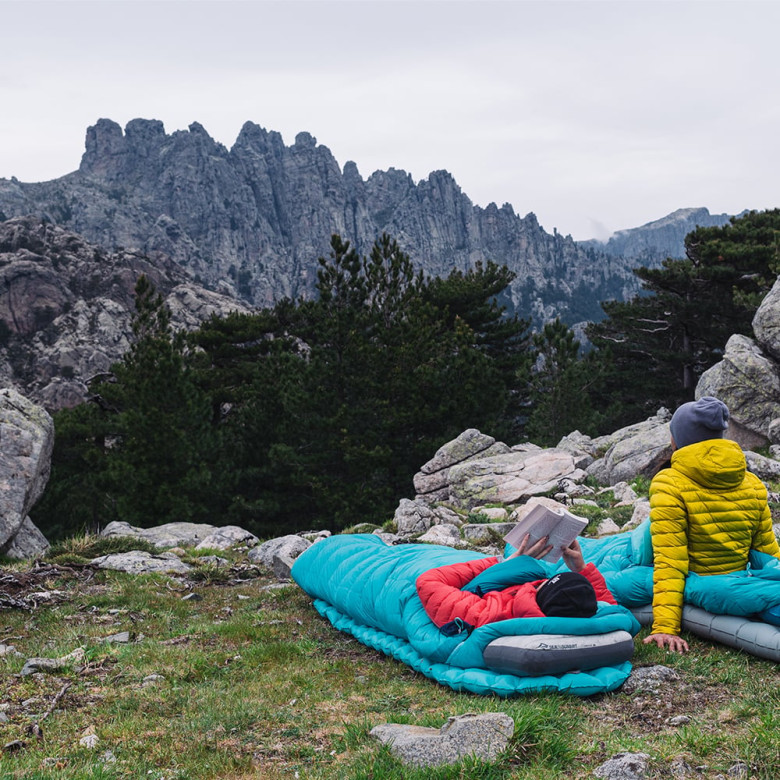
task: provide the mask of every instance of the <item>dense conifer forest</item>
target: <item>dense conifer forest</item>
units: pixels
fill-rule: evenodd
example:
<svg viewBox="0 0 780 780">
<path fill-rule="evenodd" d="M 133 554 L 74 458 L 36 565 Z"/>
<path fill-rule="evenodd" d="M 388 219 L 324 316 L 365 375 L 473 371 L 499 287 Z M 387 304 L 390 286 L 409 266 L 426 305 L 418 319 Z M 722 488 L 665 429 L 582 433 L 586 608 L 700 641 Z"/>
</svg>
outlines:
<svg viewBox="0 0 780 780">
<path fill-rule="evenodd" d="M 590 435 L 606 433 L 693 398 L 697 377 L 719 359 L 731 333 L 751 334 L 751 317 L 780 270 L 780 210 L 750 213 L 720 228 L 699 228 L 687 236 L 685 260 L 667 260 L 661 269 L 637 268 L 644 290 L 630 302 L 603 301 L 606 318 L 587 327 L 588 348 L 583 350 L 571 330 L 557 319 L 532 334 L 529 318 L 508 314 L 497 301 L 514 276 L 507 268 L 490 263 L 441 278 L 426 278 L 390 236 L 382 235 L 365 257 L 338 236 L 332 236 L 330 257 L 320 258 L 316 299 L 285 300 L 253 314 L 214 318 L 192 333 L 174 332 L 161 297 L 144 276 L 137 284 L 133 346 L 109 374 L 92 381 L 88 402 L 55 415 L 56 438 L 51 480 L 32 520 L 51 538 L 99 528 L 116 519 L 142 527 L 178 521 L 239 525 L 262 537 L 311 528 L 340 529 L 364 521 L 381 523 L 391 517 L 400 497 L 413 495 L 412 476 L 438 447 L 472 427 L 511 443 L 527 440 L 550 446 L 575 428 Z"/>
</svg>

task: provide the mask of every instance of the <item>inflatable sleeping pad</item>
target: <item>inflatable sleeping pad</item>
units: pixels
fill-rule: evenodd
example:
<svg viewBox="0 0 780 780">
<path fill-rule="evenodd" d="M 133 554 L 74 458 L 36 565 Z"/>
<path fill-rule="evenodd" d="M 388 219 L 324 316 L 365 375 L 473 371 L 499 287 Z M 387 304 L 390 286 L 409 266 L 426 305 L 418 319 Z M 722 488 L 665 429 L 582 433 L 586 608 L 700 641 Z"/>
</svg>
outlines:
<svg viewBox="0 0 780 780">
<path fill-rule="evenodd" d="M 771 661 L 780 662 L 780 560 L 758 551 L 750 551 L 748 569 L 730 574 L 702 576 L 690 572 L 686 580 L 681 628 L 703 638 L 709 639 Z M 600 539 L 581 538 L 580 543 L 586 560 L 595 563 L 604 576 L 608 586 L 618 603 L 629 608 L 644 626 L 652 623 L 652 547 L 649 521 L 645 521 L 635 530 Z"/>
</svg>

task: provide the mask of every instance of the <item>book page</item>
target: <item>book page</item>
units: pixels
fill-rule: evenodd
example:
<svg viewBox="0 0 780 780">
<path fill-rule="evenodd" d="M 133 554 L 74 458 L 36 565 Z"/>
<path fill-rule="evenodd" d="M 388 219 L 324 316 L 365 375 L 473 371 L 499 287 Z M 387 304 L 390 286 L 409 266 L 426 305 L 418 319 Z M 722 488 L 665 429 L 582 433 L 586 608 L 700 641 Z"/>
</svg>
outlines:
<svg viewBox="0 0 780 780">
<path fill-rule="evenodd" d="M 587 525 L 588 520 L 576 516 L 563 509 L 557 510 L 538 504 L 532 508 L 524 518 L 503 538 L 516 549 L 520 546 L 525 535 L 529 534 L 529 546 L 545 536 L 549 537 L 548 544 L 552 545 L 552 550 L 540 559 L 549 562 L 556 562 L 561 558 L 563 551 L 584 529 Z"/>
<path fill-rule="evenodd" d="M 542 559 L 549 562 L 554 562 L 558 560 L 562 557 L 563 551 L 584 529 L 587 525 L 587 520 L 576 516 L 564 511 L 558 523 L 551 531 L 549 535 L 548 543 L 553 546 L 551 551 Z"/>
</svg>

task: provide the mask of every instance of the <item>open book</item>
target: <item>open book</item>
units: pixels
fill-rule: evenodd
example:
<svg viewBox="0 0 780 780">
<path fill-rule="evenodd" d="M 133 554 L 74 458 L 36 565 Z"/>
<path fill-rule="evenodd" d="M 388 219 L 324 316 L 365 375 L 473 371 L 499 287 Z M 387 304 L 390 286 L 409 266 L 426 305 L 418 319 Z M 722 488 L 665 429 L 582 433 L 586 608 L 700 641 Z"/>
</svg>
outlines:
<svg viewBox="0 0 780 780">
<path fill-rule="evenodd" d="M 529 546 L 543 537 L 548 536 L 548 542 L 553 548 L 541 559 L 550 562 L 556 562 L 562 557 L 563 551 L 587 526 L 588 520 L 572 514 L 564 507 L 553 509 L 538 503 L 515 526 L 503 539 L 516 549 L 520 546 L 525 535 L 529 533 Z"/>
</svg>

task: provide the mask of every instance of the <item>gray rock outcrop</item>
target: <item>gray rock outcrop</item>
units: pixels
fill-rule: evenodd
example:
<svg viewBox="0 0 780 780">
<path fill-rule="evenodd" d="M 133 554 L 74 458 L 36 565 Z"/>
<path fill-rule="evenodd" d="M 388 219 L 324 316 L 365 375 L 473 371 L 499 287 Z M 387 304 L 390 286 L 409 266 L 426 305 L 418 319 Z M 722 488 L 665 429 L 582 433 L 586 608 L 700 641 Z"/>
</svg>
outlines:
<svg viewBox="0 0 780 780">
<path fill-rule="evenodd" d="M 563 479 L 582 479 L 586 474 L 576 466 L 573 456 L 564 450 L 543 449 L 534 445 L 521 445 L 511 447 L 475 429 L 468 429 L 454 440 L 442 446 L 414 477 L 414 487 L 417 492 L 415 503 L 448 503 L 454 508 L 468 510 L 485 503 L 516 503 L 551 490 Z M 427 515 L 420 521 L 429 525 L 434 521 L 431 515 Z"/>
<path fill-rule="evenodd" d="M 0 391 L 0 489 L 0 552 L 11 557 L 32 557 L 43 553 L 48 547 L 46 540 L 29 520 L 28 513 L 43 492 L 49 477 L 54 439 L 53 421 L 47 412 L 12 389 L 7 388 Z"/>
<path fill-rule="evenodd" d="M 149 528 L 139 528 L 122 521 L 112 521 L 99 534 L 104 537 L 125 537 L 141 539 L 161 549 L 177 547 L 194 547 L 217 531 L 217 527 L 207 524 L 200 524 L 184 522 L 169 523 Z"/>
<path fill-rule="evenodd" d="M 769 442 L 768 423 L 780 415 L 780 376 L 776 363 L 762 351 L 760 346 L 750 338 L 737 334 L 728 339 L 722 360 L 703 373 L 696 387 L 696 397 L 714 396 L 724 401 L 730 409 L 730 418 L 728 435 L 746 448 L 762 447 Z"/>
<path fill-rule="evenodd" d="M 617 439 L 609 447 L 602 458 L 594 461 L 586 470 L 600 485 L 611 485 L 641 476 L 652 477 L 672 455 L 671 437 L 668 422 L 659 422 L 657 418 L 651 418 L 653 424 L 646 427 L 632 426 L 632 435 Z"/>
<path fill-rule="evenodd" d="M 727 435 L 746 449 L 760 447 L 772 442 L 771 425 L 780 415 L 780 279 L 759 306 L 753 320 L 754 339 L 738 334 L 733 335 L 726 344 L 723 359 L 702 374 L 696 388 L 696 398 L 710 395 L 722 399 L 729 408 L 731 416 Z"/>
<path fill-rule="evenodd" d="M 109 252 L 85 241 L 82 237 L 36 218 L 26 217 L 0 222 L 0 381 L 52 411 L 80 403 L 88 395 L 87 380 L 106 372 L 129 348 L 131 336 L 131 321 L 135 311 L 134 288 L 139 275 L 146 275 L 167 303 L 174 328 L 191 329 L 213 314 L 225 314 L 231 311 L 250 311 L 245 304 L 196 285 L 180 267 L 162 255 L 145 256 L 123 250 Z"/>
<path fill-rule="evenodd" d="M 251 549 L 248 555 L 251 562 L 257 563 L 273 570 L 278 579 L 284 580 L 290 578 L 290 570 L 295 559 L 313 543 L 298 535 L 286 535 L 265 542 Z"/>
<path fill-rule="evenodd" d="M 136 550 L 131 552 L 111 554 L 97 557 L 89 562 L 102 569 L 107 569 L 125 572 L 133 574 L 157 573 L 166 574 L 186 574 L 193 568 L 182 561 L 174 552 L 164 552 L 156 555 L 143 551 Z"/>
<path fill-rule="evenodd" d="M 28 516 L 24 520 L 14 536 L 4 547 L 3 554 L 9 558 L 18 559 L 31 559 L 38 558 L 46 554 L 50 547 L 50 543 Z"/>
<path fill-rule="evenodd" d="M 400 535 L 407 536 L 424 533 L 434 525 L 442 523 L 458 526 L 464 523 L 459 515 L 447 507 L 433 507 L 426 501 L 419 499 L 413 501 L 409 499 L 401 499 L 395 512 L 393 520 L 397 531 Z"/>
<path fill-rule="evenodd" d="M 216 529 L 209 534 L 196 545 L 196 549 L 209 549 L 226 550 L 238 546 L 254 547 L 259 541 L 258 537 L 251 533 L 237 526 L 223 526 Z"/>
<path fill-rule="evenodd" d="M 756 340 L 767 354 L 776 362 L 780 362 L 780 280 L 778 280 L 760 304 L 753 318 L 752 325 Z"/>
<path fill-rule="evenodd" d="M 441 170 L 416 183 L 410 174 L 393 168 L 363 178 L 352 161 L 341 168 L 329 150 L 307 132 L 299 132 L 291 146 L 285 145 L 281 135 L 247 121 L 230 150 L 213 140 L 197 121 L 186 130 L 167 134 L 161 121 L 134 118 L 123 128 L 109 119 L 100 119 L 86 131 L 85 151 L 78 171 L 50 182 L 34 183 L 0 179 L 0 219 L 33 214 L 63 226 L 112 251 L 119 247 L 169 256 L 206 285 L 240 297 L 252 305 L 267 306 L 283 297 L 310 296 L 316 283 L 317 257 L 329 255 L 329 236 L 338 232 L 364 254 L 383 231 L 389 233 L 426 273 L 439 276 L 489 260 L 508 267 L 517 275 L 509 290 L 512 307 L 541 321 L 575 308 L 590 320 L 602 316 L 598 301 L 635 294 L 640 286 L 632 271 L 637 262 L 604 253 L 597 247 L 582 247 L 569 236 L 544 232 L 534 214 L 517 215 L 510 204 L 475 206 L 448 172 Z"/>
</svg>

